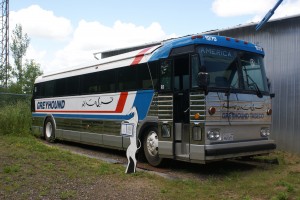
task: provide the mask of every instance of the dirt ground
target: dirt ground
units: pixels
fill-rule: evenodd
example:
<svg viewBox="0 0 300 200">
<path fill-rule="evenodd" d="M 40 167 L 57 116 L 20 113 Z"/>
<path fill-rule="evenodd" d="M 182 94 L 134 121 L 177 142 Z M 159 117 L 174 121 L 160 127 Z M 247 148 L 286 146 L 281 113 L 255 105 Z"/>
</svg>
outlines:
<svg viewBox="0 0 300 200">
<path fill-rule="evenodd" d="M 160 168 L 150 166 L 147 162 L 137 162 L 137 170 L 141 170 L 158 175 L 167 179 L 178 179 L 183 180 L 188 179 L 201 180 L 205 180 L 211 176 L 215 171 L 219 171 L 220 168 L 223 168 L 224 170 L 229 169 L 236 170 L 234 169 L 249 170 L 258 166 L 268 165 L 272 164 L 276 164 L 276 161 L 272 163 L 258 162 L 255 160 L 229 160 L 206 164 L 197 164 L 171 160 L 167 160 L 162 167 L 158 167 Z M 114 150 L 105 148 L 97 147 L 75 143 L 71 142 L 61 141 L 54 143 L 50 143 L 44 142 L 48 145 L 59 147 L 59 148 L 71 151 L 73 153 L 83 155 L 91 158 L 95 158 L 110 163 L 114 163 L 124 165 L 125 168 L 127 164 L 126 152 L 124 151 Z"/>
</svg>

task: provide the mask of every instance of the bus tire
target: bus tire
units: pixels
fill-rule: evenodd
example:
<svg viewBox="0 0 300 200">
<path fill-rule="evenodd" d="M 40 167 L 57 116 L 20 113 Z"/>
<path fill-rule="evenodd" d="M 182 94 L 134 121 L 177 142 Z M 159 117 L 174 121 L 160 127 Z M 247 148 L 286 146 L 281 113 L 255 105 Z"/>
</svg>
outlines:
<svg viewBox="0 0 300 200">
<path fill-rule="evenodd" d="M 52 118 L 48 117 L 45 121 L 44 128 L 44 136 L 46 140 L 47 141 L 52 143 L 55 142 L 55 129 L 54 122 Z"/>
<path fill-rule="evenodd" d="M 151 128 L 147 129 L 146 133 L 143 139 L 143 147 L 145 156 L 149 164 L 156 167 L 157 166 L 161 165 L 162 161 L 162 158 L 159 157 L 158 146 L 158 132 L 156 127 L 149 127 Z"/>
</svg>

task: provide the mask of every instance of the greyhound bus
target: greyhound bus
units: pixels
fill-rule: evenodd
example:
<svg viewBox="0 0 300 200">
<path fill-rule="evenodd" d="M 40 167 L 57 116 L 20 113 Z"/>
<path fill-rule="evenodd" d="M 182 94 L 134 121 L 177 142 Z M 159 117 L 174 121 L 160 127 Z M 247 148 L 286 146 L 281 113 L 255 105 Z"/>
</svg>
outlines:
<svg viewBox="0 0 300 200">
<path fill-rule="evenodd" d="M 205 163 L 217 160 L 266 154 L 272 152 L 276 147 L 275 141 L 270 138 L 270 130 L 272 111 L 271 100 L 274 95 L 270 93 L 264 67 L 264 52 L 262 47 L 240 40 L 223 36 L 205 35 L 193 35 L 164 41 L 157 45 L 138 50 L 101 59 L 87 65 L 43 75 L 35 80 L 32 102 L 32 131 L 44 137 L 47 141 L 53 142 L 57 139 L 122 150 L 126 150 L 129 145 L 129 138 L 122 136 L 124 122 L 134 115 L 131 111 L 135 107 L 138 122 L 136 128 L 137 144 L 140 154 L 144 156 L 151 165 L 159 166 L 165 158 L 197 163 Z"/>
</svg>

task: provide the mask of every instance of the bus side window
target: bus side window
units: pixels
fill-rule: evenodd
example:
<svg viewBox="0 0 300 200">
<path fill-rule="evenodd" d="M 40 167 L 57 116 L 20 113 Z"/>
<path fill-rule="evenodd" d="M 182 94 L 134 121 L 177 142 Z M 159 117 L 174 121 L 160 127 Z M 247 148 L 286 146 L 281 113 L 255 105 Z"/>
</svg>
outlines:
<svg viewBox="0 0 300 200">
<path fill-rule="evenodd" d="M 54 91 L 55 81 L 53 80 L 51 81 L 45 82 L 44 91 L 44 97 L 53 97 L 54 95 Z"/>
<path fill-rule="evenodd" d="M 117 73 L 118 79 L 117 77 L 118 85 L 118 90 L 121 91 L 126 91 L 135 90 L 137 89 L 136 72 L 136 67 L 134 66 L 126 66 L 128 67 L 123 67 L 118 69 L 118 75 Z"/>
<path fill-rule="evenodd" d="M 35 85 L 34 88 L 34 94 L 33 92 L 34 97 L 40 98 L 43 97 L 43 93 L 44 83 L 39 83 Z"/>
<path fill-rule="evenodd" d="M 156 68 L 157 64 L 158 63 L 152 62 L 150 63 L 144 63 L 137 66 L 137 75 L 138 73 L 137 80 L 137 88 L 140 89 L 153 89 L 156 87 L 157 81 L 157 70 Z"/>
<path fill-rule="evenodd" d="M 100 72 L 99 77 L 99 88 L 101 93 L 115 92 L 115 71 L 117 70 L 108 70 Z"/>
<path fill-rule="evenodd" d="M 98 92 L 98 73 L 93 73 L 89 74 L 85 74 L 80 77 L 81 90 L 81 94 L 93 94 Z"/>
<path fill-rule="evenodd" d="M 78 95 L 79 93 L 79 76 L 73 76 L 75 77 L 70 77 L 66 79 L 66 88 L 65 92 L 67 96 L 72 95 Z"/>
<path fill-rule="evenodd" d="M 161 63 L 160 70 L 160 89 L 163 90 L 170 90 L 171 88 L 172 66 L 172 61 L 170 60 L 166 60 Z"/>
<path fill-rule="evenodd" d="M 147 64 L 149 64 L 149 66 L 152 78 L 153 84 L 153 88 L 151 86 L 151 90 L 152 89 L 157 89 L 158 79 L 158 70 L 159 62 L 152 62 Z"/>
<path fill-rule="evenodd" d="M 66 91 L 66 78 L 62 78 L 64 79 L 60 79 L 56 80 L 55 85 L 55 91 L 54 96 L 64 96 Z"/>
</svg>

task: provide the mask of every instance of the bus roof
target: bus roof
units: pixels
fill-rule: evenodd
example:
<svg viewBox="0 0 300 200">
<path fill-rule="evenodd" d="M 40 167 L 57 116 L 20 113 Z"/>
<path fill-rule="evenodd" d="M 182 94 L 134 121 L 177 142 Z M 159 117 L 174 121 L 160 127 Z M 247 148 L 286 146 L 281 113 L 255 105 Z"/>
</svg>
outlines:
<svg viewBox="0 0 300 200">
<path fill-rule="evenodd" d="M 248 42 L 232 38 L 222 36 L 210 35 L 194 35 L 168 40 L 161 43 L 161 44 L 130 52 L 106 58 L 73 68 L 59 71 L 43 75 L 37 78 L 35 82 L 36 83 L 73 76 L 111 69 L 128 66 L 134 65 L 142 63 L 154 61 L 165 58 L 168 58 L 172 50 L 172 49 L 187 46 L 201 44 L 211 45 L 225 47 L 240 50 L 247 51 L 260 54 L 264 56 L 264 52 L 261 47 Z"/>
<path fill-rule="evenodd" d="M 185 46 L 201 44 L 213 45 L 218 46 L 230 48 L 240 50 L 256 53 L 260 54 L 264 56 L 264 52 L 262 47 L 253 44 L 246 41 L 244 41 L 228 37 L 212 35 L 193 35 L 171 40 L 164 43 L 164 45 L 155 51 L 149 60 L 149 62 L 168 57 L 172 49 L 181 47 Z"/>
</svg>

